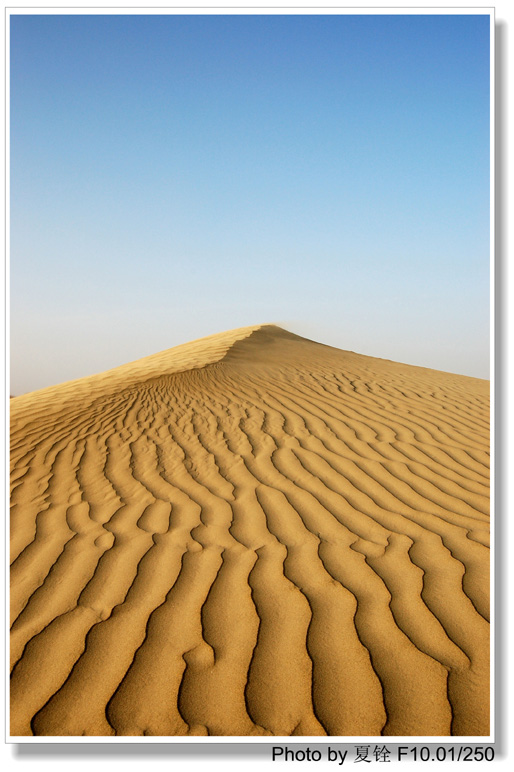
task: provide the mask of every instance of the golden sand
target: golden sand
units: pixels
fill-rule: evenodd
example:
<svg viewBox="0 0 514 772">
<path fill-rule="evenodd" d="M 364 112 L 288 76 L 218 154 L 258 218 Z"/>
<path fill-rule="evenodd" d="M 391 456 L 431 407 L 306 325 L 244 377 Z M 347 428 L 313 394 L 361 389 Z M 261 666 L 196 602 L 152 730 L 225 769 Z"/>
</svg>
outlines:
<svg viewBox="0 0 514 772">
<path fill-rule="evenodd" d="M 489 382 L 368 357 L 318 344 L 268 324 L 211 336 L 97 375 L 11 399 L 12 540 L 11 735 L 201 735 L 400 736 L 488 735 L 489 731 L 489 487 Z"/>
</svg>

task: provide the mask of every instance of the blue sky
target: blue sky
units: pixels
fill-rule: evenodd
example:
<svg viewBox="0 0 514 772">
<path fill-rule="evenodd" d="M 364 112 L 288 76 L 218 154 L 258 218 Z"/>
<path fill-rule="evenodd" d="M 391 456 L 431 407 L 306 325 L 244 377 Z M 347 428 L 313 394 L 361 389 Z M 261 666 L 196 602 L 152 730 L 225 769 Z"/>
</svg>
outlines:
<svg viewBox="0 0 514 772">
<path fill-rule="evenodd" d="M 485 15 L 167 15 L 155 16 L 15 15 L 11 17 L 11 393 L 17 394 L 97 372 L 202 336 L 245 325 L 272 322 L 319 341 L 361 353 L 485 378 L 489 375 L 489 17 Z"/>
</svg>

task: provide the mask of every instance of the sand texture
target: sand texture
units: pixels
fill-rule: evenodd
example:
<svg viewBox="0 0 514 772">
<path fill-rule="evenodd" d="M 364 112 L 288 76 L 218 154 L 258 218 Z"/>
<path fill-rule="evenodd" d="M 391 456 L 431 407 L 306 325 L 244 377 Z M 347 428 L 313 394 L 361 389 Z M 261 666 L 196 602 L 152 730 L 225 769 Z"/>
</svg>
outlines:
<svg viewBox="0 0 514 772">
<path fill-rule="evenodd" d="M 11 399 L 11 666 L 11 735 L 286 736 L 483 736 L 489 734 L 489 382 L 373 358 L 317 344 L 269 324 L 215 335 L 98 375 Z"/>
</svg>

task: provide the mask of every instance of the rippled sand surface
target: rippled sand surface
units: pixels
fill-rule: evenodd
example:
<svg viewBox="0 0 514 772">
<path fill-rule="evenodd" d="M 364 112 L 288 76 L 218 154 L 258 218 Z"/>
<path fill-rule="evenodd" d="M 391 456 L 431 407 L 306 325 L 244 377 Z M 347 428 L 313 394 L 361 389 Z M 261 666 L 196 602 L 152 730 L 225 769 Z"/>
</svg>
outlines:
<svg viewBox="0 0 514 772">
<path fill-rule="evenodd" d="M 269 324 L 215 335 L 94 376 L 11 399 L 11 581 L 11 734 L 16 735 L 304 735 L 488 735 L 489 731 L 489 382 L 373 358 L 317 344 Z"/>
</svg>

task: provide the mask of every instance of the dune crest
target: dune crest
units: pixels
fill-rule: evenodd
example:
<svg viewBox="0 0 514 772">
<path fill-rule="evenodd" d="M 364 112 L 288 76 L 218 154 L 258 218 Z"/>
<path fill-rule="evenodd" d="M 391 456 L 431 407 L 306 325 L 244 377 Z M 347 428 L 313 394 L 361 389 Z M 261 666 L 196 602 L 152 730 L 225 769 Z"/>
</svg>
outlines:
<svg viewBox="0 0 514 772">
<path fill-rule="evenodd" d="M 489 734 L 489 382 L 359 355 L 310 341 L 269 324 L 209 336 L 104 373 L 11 399 L 11 734 L 17 736 L 203 736 L 484 736 Z"/>
</svg>

